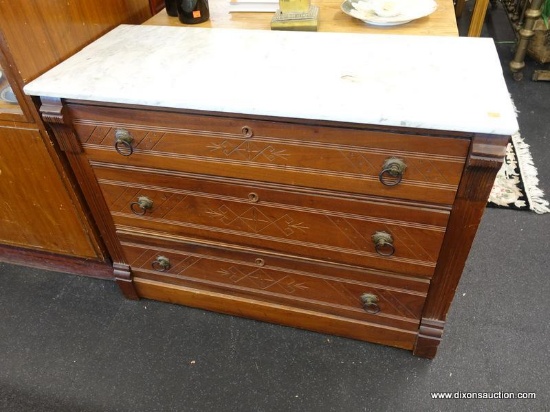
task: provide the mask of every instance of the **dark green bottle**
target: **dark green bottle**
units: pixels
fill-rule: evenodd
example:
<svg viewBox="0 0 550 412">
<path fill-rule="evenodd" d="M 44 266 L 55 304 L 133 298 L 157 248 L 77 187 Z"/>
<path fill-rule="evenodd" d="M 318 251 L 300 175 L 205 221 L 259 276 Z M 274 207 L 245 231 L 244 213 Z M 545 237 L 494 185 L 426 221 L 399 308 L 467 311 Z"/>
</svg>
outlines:
<svg viewBox="0 0 550 412">
<path fill-rule="evenodd" d="M 208 0 L 177 0 L 177 10 L 179 19 L 181 23 L 188 24 L 195 24 L 204 22 L 209 19 L 209 9 Z"/>
<path fill-rule="evenodd" d="M 165 0 L 165 7 L 166 11 L 169 16 L 176 17 L 178 16 L 177 5 L 177 0 Z"/>
</svg>

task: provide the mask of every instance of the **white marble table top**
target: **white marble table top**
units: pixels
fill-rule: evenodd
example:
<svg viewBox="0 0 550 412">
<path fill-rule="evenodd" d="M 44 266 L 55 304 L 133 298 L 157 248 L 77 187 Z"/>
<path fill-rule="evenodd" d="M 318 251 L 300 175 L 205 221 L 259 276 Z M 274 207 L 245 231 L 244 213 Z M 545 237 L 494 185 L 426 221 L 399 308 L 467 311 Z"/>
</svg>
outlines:
<svg viewBox="0 0 550 412">
<path fill-rule="evenodd" d="M 485 38 L 402 36 L 337 33 L 297 32 L 122 25 L 23 88 L 28 95 L 162 107 L 311 119 L 495 134 L 512 134 L 518 130 L 515 111 L 505 84 L 500 63 L 492 39 Z"/>
</svg>

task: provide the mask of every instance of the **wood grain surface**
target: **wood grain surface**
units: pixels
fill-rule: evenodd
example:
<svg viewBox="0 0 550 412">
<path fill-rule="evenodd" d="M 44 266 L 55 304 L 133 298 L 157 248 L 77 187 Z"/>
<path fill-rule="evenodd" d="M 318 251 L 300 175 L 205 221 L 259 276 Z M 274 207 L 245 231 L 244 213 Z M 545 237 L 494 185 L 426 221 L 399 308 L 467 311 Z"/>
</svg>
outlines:
<svg viewBox="0 0 550 412">
<path fill-rule="evenodd" d="M 458 36 L 455 12 L 452 0 L 437 0 L 437 10 L 429 16 L 402 25 L 384 27 L 368 25 L 359 20 L 347 15 L 340 8 L 342 1 L 336 0 L 313 0 L 312 4 L 319 6 L 319 20 L 318 31 L 329 32 L 347 32 L 373 34 L 408 35 L 451 36 Z M 269 30 L 273 13 L 229 13 L 229 0 L 210 0 L 210 20 L 196 26 L 200 27 Z M 171 17 L 163 10 L 144 23 L 152 25 L 181 26 L 177 17 Z"/>
</svg>

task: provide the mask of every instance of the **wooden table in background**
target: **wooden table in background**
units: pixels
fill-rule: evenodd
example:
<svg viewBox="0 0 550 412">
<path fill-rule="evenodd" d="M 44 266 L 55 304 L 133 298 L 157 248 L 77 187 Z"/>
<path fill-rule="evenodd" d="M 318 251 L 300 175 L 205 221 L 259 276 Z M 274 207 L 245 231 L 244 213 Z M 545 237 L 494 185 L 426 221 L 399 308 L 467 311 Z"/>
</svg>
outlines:
<svg viewBox="0 0 550 412">
<path fill-rule="evenodd" d="M 442 36 L 458 36 L 458 31 L 454 8 L 452 0 L 436 0 L 438 7 L 436 11 L 429 16 L 398 26 L 381 27 L 368 25 L 345 14 L 340 8 L 341 0 L 330 0 L 326 1 L 312 0 L 312 4 L 319 6 L 319 24 L 318 31 L 329 32 L 348 32 L 376 34 L 419 35 Z M 209 0 L 211 17 L 209 21 L 196 25 L 198 27 L 248 29 L 269 29 L 273 13 L 229 13 L 229 0 Z M 178 26 L 182 25 L 176 17 L 171 17 L 163 10 L 144 23 L 151 25 Z"/>
</svg>

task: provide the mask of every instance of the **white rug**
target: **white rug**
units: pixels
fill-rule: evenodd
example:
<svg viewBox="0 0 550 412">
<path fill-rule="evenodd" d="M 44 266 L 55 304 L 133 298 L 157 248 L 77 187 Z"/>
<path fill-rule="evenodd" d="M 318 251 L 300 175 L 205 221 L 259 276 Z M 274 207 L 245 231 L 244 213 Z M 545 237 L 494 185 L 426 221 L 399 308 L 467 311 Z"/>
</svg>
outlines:
<svg viewBox="0 0 550 412">
<path fill-rule="evenodd" d="M 529 147 L 518 133 L 512 136 L 512 141 L 509 143 L 505 160 L 498 174 L 490 196 L 488 206 L 510 208 L 518 210 L 529 210 L 541 214 L 550 212 L 549 203 L 544 197 L 543 191 L 538 188 L 539 181 L 537 176 L 538 174 L 530 152 Z"/>
</svg>

